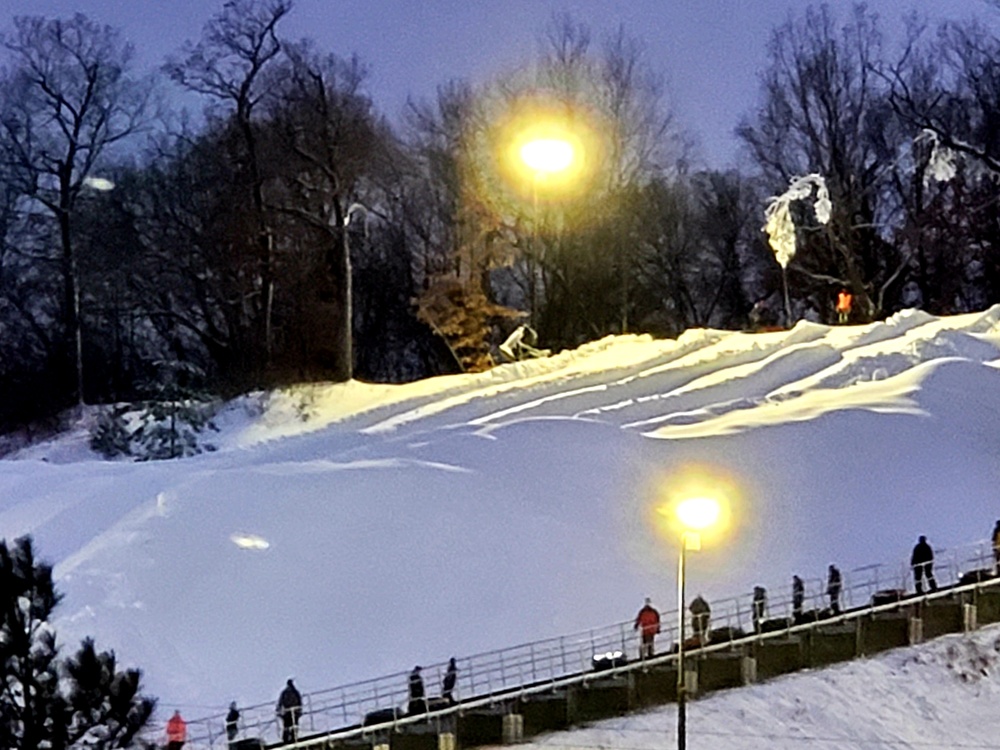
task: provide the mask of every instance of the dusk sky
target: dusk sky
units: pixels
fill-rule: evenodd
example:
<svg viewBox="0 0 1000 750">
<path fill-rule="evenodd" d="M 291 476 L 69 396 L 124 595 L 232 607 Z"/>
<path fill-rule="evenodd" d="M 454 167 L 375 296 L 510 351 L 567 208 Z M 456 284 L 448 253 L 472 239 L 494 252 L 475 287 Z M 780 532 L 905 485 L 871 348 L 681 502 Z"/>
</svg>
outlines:
<svg viewBox="0 0 1000 750">
<path fill-rule="evenodd" d="M 543 29 L 555 13 L 568 12 L 591 27 L 595 37 L 622 24 L 629 34 L 644 43 L 650 64 L 666 80 L 669 102 L 681 125 L 701 142 L 701 156 L 712 166 L 725 166 L 734 161 L 738 149 L 731 130 L 756 101 L 759 71 L 766 65 L 766 45 L 771 29 L 785 20 L 791 10 L 800 14 L 807 4 L 793 0 L 627 0 L 295 0 L 295 8 L 280 28 L 285 37 L 313 37 L 323 49 L 345 56 L 356 52 L 370 69 L 369 88 L 381 110 L 395 120 L 410 94 L 419 100 L 433 97 L 436 87 L 456 77 L 479 83 L 532 57 Z M 138 49 L 142 65 L 154 67 L 186 40 L 197 40 L 204 22 L 223 5 L 219 0 L 0 0 L 0 21 L 6 30 L 15 15 L 59 17 L 81 12 L 95 20 L 120 27 Z M 867 4 L 880 15 L 889 34 L 899 31 L 902 14 L 914 9 L 934 20 L 946 18 L 963 19 L 975 16 L 1000 29 L 1000 12 L 986 0 L 873 0 Z M 851 4 L 842 1 L 830 3 L 842 16 Z"/>
</svg>

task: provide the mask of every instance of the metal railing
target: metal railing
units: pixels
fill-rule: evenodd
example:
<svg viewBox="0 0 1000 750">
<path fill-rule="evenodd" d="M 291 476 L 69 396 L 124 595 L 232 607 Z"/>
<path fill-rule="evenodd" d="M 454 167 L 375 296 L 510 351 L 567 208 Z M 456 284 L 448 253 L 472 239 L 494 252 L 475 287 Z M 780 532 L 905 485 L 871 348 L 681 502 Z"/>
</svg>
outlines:
<svg viewBox="0 0 1000 750">
<path fill-rule="evenodd" d="M 677 639 L 677 609 L 662 614 L 657 656 L 642 661 L 639 657 L 639 637 L 632 620 L 456 659 L 460 675 L 456 690 L 457 706 L 434 700 L 433 686 L 441 684 L 448 664 L 441 662 L 421 670 L 430 698 L 414 716 L 408 710 L 408 672 L 402 672 L 304 694 L 297 748 L 315 744 L 304 738 L 358 735 L 450 715 L 465 710 L 634 669 L 670 662 Z M 778 636 L 898 607 L 898 603 L 880 607 L 872 602 L 881 591 L 904 595 L 913 577 L 908 562 L 869 565 L 842 572 L 841 613 L 831 613 L 826 578 L 805 578 L 802 611 L 796 617 L 790 583 L 767 587 L 768 596 L 762 619 L 754 622 L 752 593 L 712 602 L 709 640 L 702 652 L 717 651 L 757 639 Z M 936 550 L 935 571 L 940 591 L 923 595 L 927 600 L 950 595 L 965 574 L 976 579 L 963 589 L 983 585 L 980 578 L 993 575 L 993 549 L 987 541 L 957 548 Z M 256 737 L 268 744 L 281 742 L 282 726 L 273 701 L 240 708 L 237 738 Z M 224 713 L 188 722 L 188 750 L 215 750 L 228 747 Z M 628 665 L 594 672 L 594 655 L 619 652 L 629 657 Z M 987 585 L 1000 585 L 1000 579 L 994 579 Z"/>
</svg>

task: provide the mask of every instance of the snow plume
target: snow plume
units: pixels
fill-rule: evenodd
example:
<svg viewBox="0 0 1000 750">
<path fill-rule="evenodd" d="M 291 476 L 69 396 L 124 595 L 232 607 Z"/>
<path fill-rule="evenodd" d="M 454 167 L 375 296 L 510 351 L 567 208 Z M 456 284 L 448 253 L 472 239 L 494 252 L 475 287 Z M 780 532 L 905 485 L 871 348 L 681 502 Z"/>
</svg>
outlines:
<svg viewBox="0 0 1000 750">
<path fill-rule="evenodd" d="M 830 220 L 832 208 L 828 190 L 823 177 L 814 173 L 805 176 L 793 177 L 785 193 L 771 198 L 765 213 L 766 222 L 763 228 L 769 237 L 769 242 L 779 264 L 785 269 L 796 253 L 795 225 L 789 207 L 793 201 L 810 199 L 815 189 L 815 197 L 813 207 L 817 221 L 825 226 Z"/>
<path fill-rule="evenodd" d="M 925 177 L 925 184 L 932 180 L 939 182 L 946 182 L 954 178 L 957 172 L 956 161 L 957 156 L 956 152 L 941 142 L 936 132 L 929 129 L 923 129 L 914 142 L 928 141 L 931 146 L 931 154 L 928 165 L 928 171 Z"/>
</svg>

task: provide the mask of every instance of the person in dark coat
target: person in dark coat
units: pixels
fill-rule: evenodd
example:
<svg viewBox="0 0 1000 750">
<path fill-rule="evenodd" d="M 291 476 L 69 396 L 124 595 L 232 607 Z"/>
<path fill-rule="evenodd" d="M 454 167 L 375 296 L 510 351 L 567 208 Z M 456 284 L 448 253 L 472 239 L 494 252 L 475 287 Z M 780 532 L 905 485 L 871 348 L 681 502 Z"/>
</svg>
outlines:
<svg viewBox="0 0 1000 750">
<path fill-rule="evenodd" d="M 640 659 L 653 657 L 655 636 L 660 632 L 660 613 L 651 605 L 651 598 L 647 597 L 643 606 L 639 611 L 634 622 L 633 630 L 640 630 L 641 641 L 639 653 Z"/>
<path fill-rule="evenodd" d="M 829 599 L 831 613 L 835 615 L 839 614 L 841 610 L 840 603 L 840 597 L 842 589 L 842 577 L 840 571 L 835 565 L 831 564 L 828 570 L 828 581 L 827 592 Z"/>
<path fill-rule="evenodd" d="M 937 585 L 933 573 L 933 565 L 934 553 L 925 536 L 920 536 L 918 542 L 913 548 L 911 559 L 916 591 L 918 595 L 923 593 L 923 579 L 926 578 L 931 591 L 937 591 Z"/>
<path fill-rule="evenodd" d="M 442 684 L 442 698 L 450 705 L 454 705 L 456 701 L 453 696 L 453 692 L 457 681 L 457 667 L 455 658 L 453 656 L 449 661 L 447 669 Z"/>
<path fill-rule="evenodd" d="M 412 715 L 427 712 L 427 705 L 423 680 L 421 674 L 421 667 L 417 664 L 409 675 L 409 694 L 410 698 L 408 708 L 408 713 Z"/>
<path fill-rule="evenodd" d="M 797 575 L 793 575 L 792 590 L 792 608 L 793 620 L 797 625 L 803 618 L 804 590 L 804 584 L 801 578 Z"/>
<path fill-rule="evenodd" d="M 993 569 L 993 574 L 996 575 L 1000 574 L 1000 520 L 998 520 L 995 525 L 991 536 L 994 562 Z"/>
<path fill-rule="evenodd" d="M 755 586 L 753 591 L 752 610 L 753 625 L 755 633 L 760 633 L 766 610 L 766 589 L 761 586 Z"/>
<path fill-rule="evenodd" d="M 225 718 L 225 722 L 227 738 L 230 747 L 234 746 L 236 737 L 238 733 L 238 723 L 240 716 L 236 702 L 232 701 L 229 707 L 229 710 Z"/>
<path fill-rule="evenodd" d="M 302 711 L 302 699 L 291 678 L 289 678 L 279 697 L 276 710 L 281 718 L 283 727 L 283 743 L 296 742 L 298 735 L 298 726 Z"/>
<path fill-rule="evenodd" d="M 707 641 L 710 619 L 710 608 L 706 600 L 700 594 L 689 604 L 689 610 L 691 613 L 691 618 L 693 634 L 701 644 L 705 644 Z"/>
</svg>

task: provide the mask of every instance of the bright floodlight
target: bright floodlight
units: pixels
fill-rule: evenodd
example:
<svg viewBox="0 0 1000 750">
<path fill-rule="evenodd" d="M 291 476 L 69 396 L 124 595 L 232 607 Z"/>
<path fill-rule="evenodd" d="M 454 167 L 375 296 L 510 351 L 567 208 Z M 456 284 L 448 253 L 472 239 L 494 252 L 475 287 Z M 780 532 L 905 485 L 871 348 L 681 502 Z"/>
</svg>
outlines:
<svg viewBox="0 0 1000 750">
<path fill-rule="evenodd" d="M 267 541 L 258 535 L 238 532 L 232 534 L 230 538 L 232 542 L 242 549 L 261 550 L 269 549 L 270 545 Z"/>
<path fill-rule="evenodd" d="M 99 191 L 109 191 L 115 188 L 115 184 L 110 180 L 100 177 L 86 177 L 83 182 L 87 187 Z"/>
<path fill-rule="evenodd" d="M 688 529 L 695 530 L 707 529 L 718 521 L 721 511 L 719 502 L 713 498 L 705 497 L 695 497 L 684 500 L 676 506 L 676 515 L 683 526 Z"/>
<path fill-rule="evenodd" d="M 538 173 L 555 173 L 564 171 L 572 164 L 574 156 L 573 146 L 570 142 L 560 139 L 549 138 L 530 141 L 522 146 L 520 152 L 521 159 L 529 168 Z"/>
</svg>

